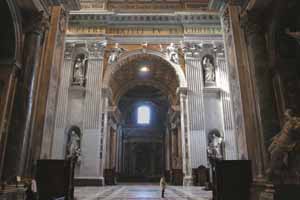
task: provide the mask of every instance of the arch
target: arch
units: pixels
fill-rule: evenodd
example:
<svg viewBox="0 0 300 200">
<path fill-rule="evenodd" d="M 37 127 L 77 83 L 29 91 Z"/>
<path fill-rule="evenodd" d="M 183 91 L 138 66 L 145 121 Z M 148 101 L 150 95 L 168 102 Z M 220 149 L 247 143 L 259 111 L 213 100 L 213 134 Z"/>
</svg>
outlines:
<svg viewBox="0 0 300 200">
<path fill-rule="evenodd" d="M 7 0 L 6 0 L 2 2 L 2 3 L 6 4 L 9 11 L 9 15 L 10 15 L 9 19 L 7 19 L 5 18 L 6 21 L 11 21 L 7 23 L 11 23 L 13 35 L 10 37 L 12 37 L 12 41 L 8 41 L 10 42 L 9 46 L 12 45 L 13 47 L 11 54 L 7 56 L 6 61 L 13 63 L 21 63 L 22 56 L 21 52 L 22 48 L 22 35 L 21 37 L 22 29 L 21 25 L 22 26 L 20 14 L 19 9 L 18 9 L 16 4 L 15 1 Z M 2 8 L 6 9 L 4 5 Z"/>
<path fill-rule="evenodd" d="M 140 85 L 149 86 L 153 87 L 162 91 L 167 98 L 168 96 L 168 90 L 169 90 L 166 86 L 159 83 L 160 82 L 151 81 L 143 82 L 142 84 L 138 81 L 132 81 L 127 85 L 126 85 L 118 90 L 120 91 L 117 91 L 117 95 L 114 100 L 115 100 L 117 106 L 120 99 L 126 92 L 127 92 L 131 89 L 135 87 Z"/>
<path fill-rule="evenodd" d="M 136 50 L 124 53 L 118 60 L 119 61 L 108 66 L 106 71 L 105 71 L 103 80 L 104 88 L 109 88 L 109 82 L 114 73 L 124 65 L 127 63 L 130 58 L 138 58 L 139 56 L 148 55 L 160 58 L 161 59 L 167 63 L 175 72 L 179 81 L 179 87 L 185 88 L 187 87 L 187 83 L 185 75 L 180 65 L 173 63 L 168 60 L 167 56 L 157 51 L 146 49 L 138 49 L 140 50 Z"/>
</svg>

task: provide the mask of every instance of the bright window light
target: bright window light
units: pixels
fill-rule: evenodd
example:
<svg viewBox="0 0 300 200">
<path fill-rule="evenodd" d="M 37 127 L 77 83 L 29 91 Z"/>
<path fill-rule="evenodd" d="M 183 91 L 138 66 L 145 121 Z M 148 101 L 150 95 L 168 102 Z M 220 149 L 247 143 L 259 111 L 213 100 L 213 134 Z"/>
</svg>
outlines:
<svg viewBox="0 0 300 200">
<path fill-rule="evenodd" d="M 150 108 L 147 106 L 140 106 L 139 108 L 138 106 L 137 119 L 138 124 L 149 124 L 150 122 Z"/>
</svg>

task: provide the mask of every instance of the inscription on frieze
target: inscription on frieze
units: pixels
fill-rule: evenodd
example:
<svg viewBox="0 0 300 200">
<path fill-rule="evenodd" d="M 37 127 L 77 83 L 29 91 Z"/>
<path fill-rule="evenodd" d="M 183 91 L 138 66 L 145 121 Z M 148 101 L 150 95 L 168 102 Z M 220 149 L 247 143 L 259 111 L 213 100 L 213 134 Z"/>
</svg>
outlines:
<svg viewBox="0 0 300 200">
<path fill-rule="evenodd" d="M 167 35 L 171 35 L 194 34 L 198 35 L 205 34 L 203 35 L 210 34 L 221 34 L 223 33 L 221 27 L 214 26 L 208 27 L 184 27 L 186 28 L 178 27 L 144 27 L 140 26 L 132 27 L 110 27 L 92 26 L 86 27 L 78 25 L 74 25 L 70 24 L 68 31 L 68 34 L 97 34 L 120 35 L 162 35 L 160 36 Z"/>
</svg>

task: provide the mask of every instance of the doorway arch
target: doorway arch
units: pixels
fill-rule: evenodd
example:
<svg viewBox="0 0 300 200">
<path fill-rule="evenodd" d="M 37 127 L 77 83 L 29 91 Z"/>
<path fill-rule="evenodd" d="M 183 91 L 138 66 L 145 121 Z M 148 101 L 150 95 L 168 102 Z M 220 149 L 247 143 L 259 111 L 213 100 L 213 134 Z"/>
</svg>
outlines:
<svg viewBox="0 0 300 200">
<path fill-rule="evenodd" d="M 103 87 L 112 93 L 109 95 L 104 95 L 104 111 L 111 110 L 105 108 L 112 107 L 119 107 L 122 115 L 122 109 L 119 105 L 123 98 L 131 99 L 131 105 L 137 102 L 132 101 L 138 101 L 145 102 L 150 101 L 158 103 L 162 98 L 168 105 L 163 108 L 161 114 L 165 120 L 160 124 L 165 124 L 159 131 L 154 124 L 151 128 L 161 133 L 160 137 L 164 139 L 155 143 L 153 135 L 153 141 L 158 149 L 162 143 L 163 149 L 167 142 L 166 135 L 167 130 L 170 123 L 167 116 L 174 107 L 182 107 L 177 112 L 181 113 L 176 117 L 179 117 L 178 121 L 181 122 L 178 128 L 181 129 L 180 134 L 180 140 L 183 141 L 183 147 L 179 146 L 181 153 L 181 157 L 176 159 L 181 160 L 181 170 L 185 176 L 191 179 L 190 150 L 189 142 L 190 138 L 187 114 L 188 110 L 187 105 L 187 83 L 183 67 L 168 60 L 167 56 L 160 52 L 147 49 L 141 49 L 127 52 L 120 56 L 116 62 L 107 66 L 103 78 Z M 127 124 L 123 121 L 119 119 L 122 134 L 127 134 L 126 136 L 122 135 L 122 138 L 126 137 L 129 138 L 133 135 L 137 134 L 136 130 L 144 132 L 152 133 L 145 127 L 139 127 L 136 123 Z M 116 144 L 110 137 L 116 138 L 115 134 L 121 132 L 107 127 L 109 122 L 115 120 L 104 119 L 105 124 L 104 133 L 106 144 Z M 142 148 L 138 151 L 132 151 L 140 146 L 134 139 L 129 142 L 133 148 L 131 152 L 144 152 Z M 164 152 L 160 157 L 166 158 L 166 149 L 171 147 L 167 147 L 160 152 Z M 152 163 L 153 166 L 152 171 L 158 172 L 159 167 Z M 115 151 L 110 147 L 105 147 L 108 154 Z M 166 170 L 166 166 L 169 161 L 163 160 L 163 171 Z M 114 166 L 113 162 L 108 165 L 104 163 L 104 166 L 114 168 L 118 165 Z M 130 174 L 136 174 L 133 169 L 129 168 Z M 161 175 L 165 172 L 161 172 L 161 174 L 153 173 L 150 175 Z M 127 131 L 128 127 L 136 131 Z M 153 149 L 153 146 L 150 146 L 144 149 Z M 107 159 L 107 157 L 111 158 L 111 156 L 107 156 L 106 163 L 111 161 Z M 155 96 L 159 90 L 159 97 Z M 108 112 L 103 115 L 108 117 Z M 132 166 L 140 166 L 133 163 Z M 129 112 L 135 112 L 133 109 Z M 125 126 L 126 131 L 123 130 Z"/>
</svg>

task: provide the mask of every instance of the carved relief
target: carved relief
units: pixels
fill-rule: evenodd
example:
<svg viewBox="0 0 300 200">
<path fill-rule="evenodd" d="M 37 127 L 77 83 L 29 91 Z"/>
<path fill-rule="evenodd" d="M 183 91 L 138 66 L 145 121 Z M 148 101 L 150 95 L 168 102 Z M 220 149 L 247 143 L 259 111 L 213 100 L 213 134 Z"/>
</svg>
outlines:
<svg viewBox="0 0 300 200">
<path fill-rule="evenodd" d="M 113 63 L 117 62 L 117 61 L 119 57 L 125 50 L 124 48 L 120 48 L 118 43 L 116 43 L 115 46 L 111 51 L 108 61 L 109 64 L 113 64 Z"/>
<path fill-rule="evenodd" d="M 174 43 L 171 43 L 168 47 L 167 45 L 166 51 L 168 58 L 170 61 L 176 64 L 180 64 L 179 63 L 178 48 L 176 47 Z"/>
</svg>

